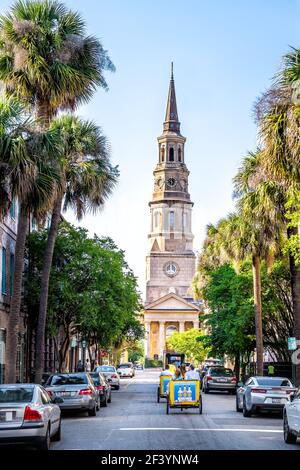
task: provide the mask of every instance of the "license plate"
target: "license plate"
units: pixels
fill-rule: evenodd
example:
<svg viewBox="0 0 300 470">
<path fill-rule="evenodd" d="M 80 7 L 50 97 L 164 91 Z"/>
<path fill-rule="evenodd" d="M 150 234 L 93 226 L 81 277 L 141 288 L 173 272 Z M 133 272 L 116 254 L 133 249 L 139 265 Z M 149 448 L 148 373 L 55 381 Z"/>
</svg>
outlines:
<svg viewBox="0 0 300 470">
<path fill-rule="evenodd" d="M 273 398 L 272 401 L 273 404 L 281 404 L 281 399 Z"/>
<path fill-rule="evenodd" d="M 218 379 L 218 382 L 227 382 L 227 379 L 221 378 L 222 379 Z"/>
<path fill-rule="evenodd" d="M 65 392 L 56 392 L 56 395 L 64 397 L 69 397 L 74 395 L 76 393 L 74 392 L 69 392 L 63 391 Z"/>
<path fill-rule="evenodd" d="M 5 422 L 14 420 L 13 419 L 13 412 L 9 411 L 11 412 L 0 412 L 0 422 Z"/>
</svg>

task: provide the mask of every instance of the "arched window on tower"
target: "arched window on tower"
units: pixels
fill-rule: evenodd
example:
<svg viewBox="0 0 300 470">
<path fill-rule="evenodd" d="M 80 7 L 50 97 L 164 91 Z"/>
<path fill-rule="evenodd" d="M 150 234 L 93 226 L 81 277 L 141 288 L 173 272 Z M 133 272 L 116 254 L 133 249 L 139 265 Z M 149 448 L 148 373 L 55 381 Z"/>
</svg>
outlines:
<svg viewBox="0 0 300 470">
<path fill-rule="evenodd" d="M 182 160 L 182 154 L 181 147 L 179 147 L 178 150 L 178 161 L 181 162 Z"/>
<path fill-rule="evenodd" d="M 174 149 L 172 146 L 169 150 L 169 160 L 170 162 L 174 162 Z"/>
<path fill-rule="evenodd" d="M 170 230 L 174 230 L 175 219 L 175 215 L 174 211 L 170 211 L 169 214 L 169 226 Z"/>
<path fill-rule="evenodd" d="M 161 162 L 164 162 L 165 160 L 165 148 L 163 145 L 161 148 Z"/>
</svg>

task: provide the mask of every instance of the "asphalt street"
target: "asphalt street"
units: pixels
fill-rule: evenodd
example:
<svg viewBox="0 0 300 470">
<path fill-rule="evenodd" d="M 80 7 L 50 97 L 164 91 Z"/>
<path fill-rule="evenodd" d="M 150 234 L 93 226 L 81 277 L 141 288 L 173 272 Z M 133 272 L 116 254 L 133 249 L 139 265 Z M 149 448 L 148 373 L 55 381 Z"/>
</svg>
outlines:
<svg viewBox="0 0 300 470">
<path fill-rule="evenodd" d="M 156 398 L 159 371 L 145 371 L 137 371 L 134 379 L 122 379 L 120 391 L 113 391 L 112 402 L 107 408 L 101 408 L 96 417 L 88 417 L 85 413 L 63 415 L 62 426 L 62 441 L 52 444 L 51 449 L 120 450 L 269 450 L 300 450 L 300 438 L 295 445 L 288 445 L 283 441 L 282 420 L 281 415 L 266 414 L 245 418 L 242 414 L 235 411 L 235 397 L 226 393 L 216 392 L 203 396 L 203 415 L 193 409 L 183 410 L 171 410 L 169 415 L 166 415 L 165 399 L 158 404 Z"/>
</svg>

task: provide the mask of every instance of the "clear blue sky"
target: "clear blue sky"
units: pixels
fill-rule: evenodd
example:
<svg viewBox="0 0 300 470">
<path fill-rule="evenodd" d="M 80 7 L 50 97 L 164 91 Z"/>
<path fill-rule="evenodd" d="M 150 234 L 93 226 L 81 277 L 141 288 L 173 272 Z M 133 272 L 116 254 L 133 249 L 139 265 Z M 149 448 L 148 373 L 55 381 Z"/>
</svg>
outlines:
<svg viewBox="0 0 300 470">
<path fill-rule="evenodd" d="M 100 38 L 116 66 L 116 73 L 107 75 L 110 90 L 106 93 L 100 90 L 89 104 L 79 111 L 81 115 L 93 119 L 102 126 L 111 143 L 113 162 L 120 165 L 121 177 L 118 187 L 101 214 L 85 218 L 81 223 L 93 233 L 111 236 L 122 249 L 126 250 L 127 260 L 139 278 L 140 288 L 144 291 L 145 256 L 148 248 L 147 235 L 149 224 L 148 202 L 151 196 L 153 185 L 152 173 L 158 157 L 156 137 L 161 133 L 169 81 L 170 62 L 174 60 L 174 69 L 178 109 L 182 132 L 187 137 L 186 162 L 190 171 L 190 193 L 194 202 L 193 229 L 195 236 L 195 251 L 200 249 L 207 223 L 216 221 L 232 209 L 232 180 L 242 156 L 256 145 L 256 129 L 253 122 L 252 109 L 254 100 L 269 84 L 280 64 L 281 56 L 288 51 L 289 45 L 300 47 L 300 0 L 161 0 L 67 0 L 65 4 L 80 11 L 87 22 L 88 32 Z M 9 0 L 0 0 L 0 11 L 6 10 L 13 2 Z M 68 220 L 75 221 L 69 214 Z"/>
</svg>

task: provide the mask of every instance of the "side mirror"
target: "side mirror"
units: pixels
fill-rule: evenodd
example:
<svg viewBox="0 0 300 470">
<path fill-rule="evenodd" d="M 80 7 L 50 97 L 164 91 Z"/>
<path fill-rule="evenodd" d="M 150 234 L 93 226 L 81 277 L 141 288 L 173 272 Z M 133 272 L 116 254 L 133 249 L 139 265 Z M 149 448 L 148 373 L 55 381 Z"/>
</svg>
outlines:
<svg viewBox="0 0 300 470">
<path fill-rule="evenodd" d="M 56 404 L 60 404 L 64 402 L 63 398 L 56 396 L 52 399 L 52 403 Z"/>
</svg>

